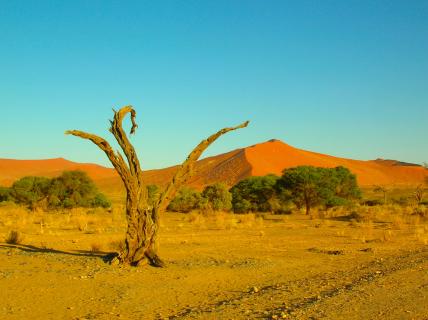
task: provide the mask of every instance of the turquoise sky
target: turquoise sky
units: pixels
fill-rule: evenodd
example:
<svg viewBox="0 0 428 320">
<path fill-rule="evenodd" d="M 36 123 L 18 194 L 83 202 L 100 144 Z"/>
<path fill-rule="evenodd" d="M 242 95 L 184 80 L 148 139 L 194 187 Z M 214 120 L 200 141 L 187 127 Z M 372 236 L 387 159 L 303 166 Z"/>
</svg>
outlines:
<svg viewBox="0 0 428 320">
<path fill-rule="evenodd" d="M 428 1 L 233 1 L 42 1 L 0 1 L 0 158 L 28 159 L 62 157 L 75 161 L 108 164 L 105 155 L 89 142 L 62 134 L 67 129 L 80 129 L 111 138 L 107 130 L 113 107 L 131 104 L 136 108 L 140 127 L 133 139 L 145 169 L 168 166 L 180 162 L 198 142 L 221 127 L 234 125 L 248 119 L 252 121 L 249 128 L 222 137 L 206 154 L 211 155 L 275 138 L 300 148 L 339 156 L 359 159 L 390 158 L 419 163 L 428 160 Z"/>
</svg>

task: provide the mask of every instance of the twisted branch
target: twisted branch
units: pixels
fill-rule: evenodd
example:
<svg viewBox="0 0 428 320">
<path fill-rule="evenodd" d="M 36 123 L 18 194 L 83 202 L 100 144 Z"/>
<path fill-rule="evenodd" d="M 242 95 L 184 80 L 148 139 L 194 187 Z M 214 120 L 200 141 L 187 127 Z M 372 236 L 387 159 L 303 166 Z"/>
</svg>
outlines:
<svg viewBox="0 0 428 320">
<path fill-rule="evenodd" d="M 66 134 L 75 136 L 92 141 L 95 144 L 102 150 L 104 151 L 115 168 L 119 174 L 121 178 L 127 187 L 127 181 L 129 181 L 129 171 L 125 162 L 122 156 L 118 152 L 114 152 L 112 148 L 108 142 L 104 139 L 96 135 L 77 130 L 69 130 L 64 133 Z"/>
<path fill-rule="evenodd" d="M 131 114 L 131 119 L 132 125 L 131 129 L 130 134 L 134 134 L 136 129 L 138 126 L 135 121 L 136 116 L 136 112 L 131 105 L 123 107 L 118 111 L 113 110 L 114 112 L 114 117 L 113 121 L 110 121 L 111 127 L 109 130 L 114 136 L 124 153 L 128 161 L 130 171 L 132 176 L 137 177 L 139 182 L 142 183 L 141 177 L 141 172 L 140 163 L 137 155 L 135 150 L 133 146 L 130 142 L 127 136 L 122 127 L 122 123 L 125 116 L 129 113 Z"/>
<path fill-rule="evenodd" d="M 216 140 L 222 135 L 227 133 L 238 129 L 247 127 L 250 121 L 247 121 L 235 127 L 224 128 L 209 137 L 198 144 L 188 156 L 186 160 L 184 161 L 175 174 L 173 178 L 165 190 L 161 195 L 156 206 L 158 213 L 164 211 L 168 205 L 169 201 L 173 198 L 180 187 L 184 184 L 191 178 L 193 171 L 194 165 L 199 158 L 206 149 Z"/>
</svg>

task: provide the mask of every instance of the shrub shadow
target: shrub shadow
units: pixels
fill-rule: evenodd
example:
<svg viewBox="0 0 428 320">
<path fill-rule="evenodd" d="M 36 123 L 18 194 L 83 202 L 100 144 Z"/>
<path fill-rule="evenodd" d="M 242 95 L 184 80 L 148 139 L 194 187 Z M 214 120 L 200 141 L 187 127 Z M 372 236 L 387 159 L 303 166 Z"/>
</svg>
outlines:
<svg viewBox="0 0 428 320">
<path fill-rule="evenodd" d="M 25 252 L 34 253 L 51 253 L 58 254 L 75 256 L 80 257 L 93 257 L 102 259 L 106 263 L 111 261 L 117 254 L 116 253 L 99 251 L 98 252 L 94 252 L 86 250 L 79 250 L 65 251 L 49 248 L 33 246 L 34 245 L 14 244 L 0 244 L 0 248 L 14 249 L 18 249 Z"/>
</svg>

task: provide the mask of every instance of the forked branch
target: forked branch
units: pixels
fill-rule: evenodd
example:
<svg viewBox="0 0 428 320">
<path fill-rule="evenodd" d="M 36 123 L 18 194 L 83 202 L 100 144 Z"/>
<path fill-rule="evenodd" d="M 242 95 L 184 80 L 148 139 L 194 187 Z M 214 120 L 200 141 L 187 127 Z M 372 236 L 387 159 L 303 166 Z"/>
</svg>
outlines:
<svg viewBox="0 0 428 320">
<path fill-rule="evenodd" d="M 209 137 L 198 144 L 188 156 L 187 158 L 179 168 L 175 174 L 172 180 L 169 184 L 165 190 L 161 195 L 156 207 L 158 212 L 163 212 L 166 208 L 170 200 L 174 197 L 177 190 L 191 178 L 194 165 L 199 158 L 206 149 L 215 141 L 222 135 L 227 133 L 238 129 L 247 127 L 250 121 L 247 121 L 235 127 L 224 128 Z"/>
<path fill-rule="evenodd" d="M 126 186 L 126 181 L 129 181 L 129 171 L 125 162 L 122 156 L 118 153 L 114 152 L 112 148 L 108 142 L 104 139 L 96 135 L 77 130 L 69 130 L 64 133 L 66 134 L 73 135 L 78 137 L 92 141 L 95 144 L 102 150 L 104 151 L 115 168 L 118 172 Z"/>
<path fill-rule="evenodd" d="M 136 112 L 131 105 L 122 107 L 119 111 L 112 110 L 114 111 L 114 120 L 110 121 L 111 125 L 110 132 L 113 134 L 124 153 L 128 161 L 129 166 L 132 176 L 138 176 L 141 180 L 141 172 L 140 163 L 138 157 L 134 148 L 123 129 L 122 124 L 123 120 L 128 113 L 131 113 L 131 118 L 132 126 L 129 134 L 134 134 L 137 127 L 138 127 L 135 120 L 136 116 Z"/>
</svg>

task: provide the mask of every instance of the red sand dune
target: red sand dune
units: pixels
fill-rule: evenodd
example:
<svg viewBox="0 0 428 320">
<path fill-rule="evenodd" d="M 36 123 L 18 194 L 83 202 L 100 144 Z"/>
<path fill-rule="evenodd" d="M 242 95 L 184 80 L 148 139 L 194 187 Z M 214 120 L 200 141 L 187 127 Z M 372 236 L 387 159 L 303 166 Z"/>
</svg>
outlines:
<svg viewBox="0 0 428 320">
<path fill-rule="evenodd" d="M 77 163 L 61 158 L 54 158 L 56 159 L 38 160 L 22 160 L 0 159 L 0 185 L 9 185 L 18 179 L 25 176 L 37 176 L 54 177 L 60 175 L 63 171 L 70 170 L 82 170 L 88 173 L 88 174 L 92 179 L 97 180 L 115 177 L 116 175 L 113 170 L 99 165 L 87 163 Z"/>
<path fill-rule="evenodd" d="M 340 158 L 298 149 L 277 140 L 267 142 L 200 160 L 195 167 L 195 174 L 188 184 L 199 189 L 206 185 L 216 182 L 224 182 L 231 186 L 243 178 L 251 176 L 258 176 L 272 173 L 280 175 L 283 169 L 300 165 L 309 165 L 325 167 L 345 166 L 357 175 L 358 181 L 362 186 L 379 185 L 412 186 L 423 183 L 424 179 L 428 174 L 428 170 L 423 167 L 391 160 L 375 160 L 365 161 Z M 85 171 L 94 179 L 101 189 L 111 194 L 122 189 L 120 181 L 114 170 L 97 165 L 76 163 L 60 158 L 47 160 L 14 160 L 0 159 L 0 184 L 9 185 L 14 181 L 24 176 L 33 175 L 53 177 L 59 175 L 62 171 L 79 169 Z M 144 171 L 144 177 L 148 184 L 165 185 L 173 175 L 178 166 L 163 169 Z"/>
<path fill-rule="evenodd" d="M 346 167 L 356 174 L 359 184 L 364 186 L 373 185 L 415 185 L 423 183 L 425 177 L 428 176 L 428 170 L 420 166 L 412 164 L 408 164 L 393 160 L 375 160 L 365 161 L 340 158 L 308 151 L 298 149 L 277 140 L 271 140 L 271 141 L 253 146 L 245 149 L 245 154 L 248 161 L 252 166 L 252 170 L 251 175 L 257 176 L 269 173 L 280 174 L 283 169 L 300 165 L 309 165 L 321 167 L 331 167 L 342 166 Z"/>
</svg>

